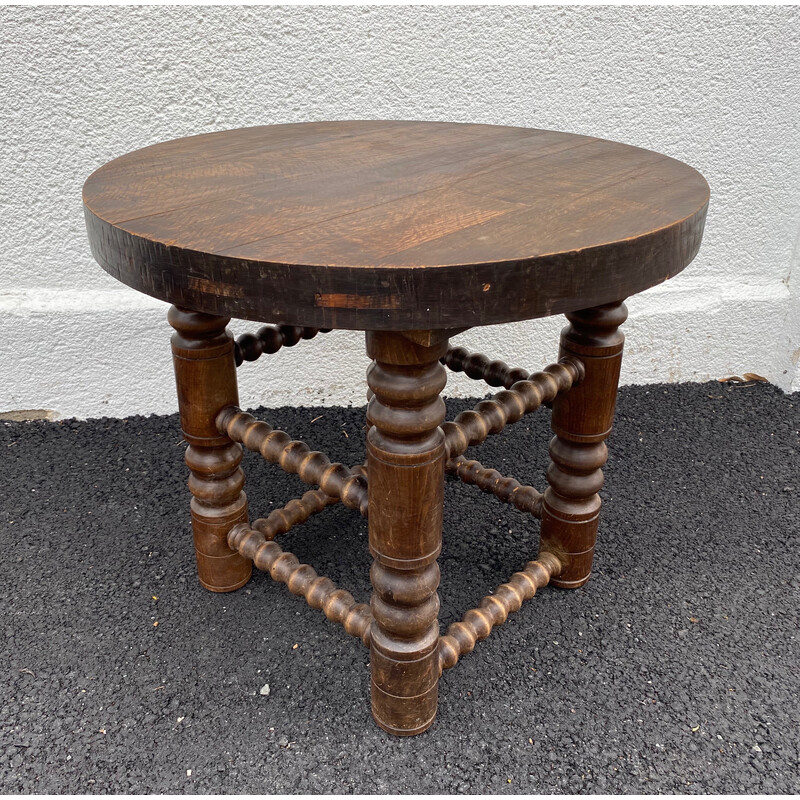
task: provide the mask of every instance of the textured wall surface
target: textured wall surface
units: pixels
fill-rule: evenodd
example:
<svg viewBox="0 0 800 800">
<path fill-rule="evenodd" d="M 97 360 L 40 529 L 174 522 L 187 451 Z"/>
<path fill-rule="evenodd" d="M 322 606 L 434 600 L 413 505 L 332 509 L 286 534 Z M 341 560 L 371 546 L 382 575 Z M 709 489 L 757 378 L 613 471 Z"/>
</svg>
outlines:
<svg viewBox="0 0 800 800">
<path fill-rule="evenodd" d="M 0 111 L 0 365 L 0 410 L 43 409 L 84 417 L 174 411 L 166 306 L 113 281 L 91 260 L 79 201 L 82 183 L 93 170 L 117 155 L 164 139 L 240 126 L 323 119 L 406 118 L 522 125 L 595 135 L 661 151 L 699 168 L 713 188 L 705 240 L 697 261 L 674 280 L 631 299 L 623 382 L 694 381 L 753 370 L 786 389 L 800 389 L 800 295 L 797 278 L 800 220 L 800 9 L 731 7 L 164 7 L 0 8 L 2 80 Z M 337 331 L 247 366 L 240 372 L 243 405 L 295 403 L 363 403 L 365 359 L 361 335 Z M 454 341 L 533 369 L 553 358 L 561 318 L 468 331 Z M 462 376 L 451 378 L 449 394 L 474 394 L 477 387 Z M 255 326 L 233 322 L 235 334 Z"/>
</svg>

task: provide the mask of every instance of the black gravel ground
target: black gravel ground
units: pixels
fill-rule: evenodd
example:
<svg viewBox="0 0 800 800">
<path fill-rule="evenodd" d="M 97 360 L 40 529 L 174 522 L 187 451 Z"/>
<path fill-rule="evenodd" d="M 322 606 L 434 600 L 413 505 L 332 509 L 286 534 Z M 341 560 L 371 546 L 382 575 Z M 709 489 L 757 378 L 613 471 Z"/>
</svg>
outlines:
<svg viewBox="0 0 800 800">
<path fill-rule="evenodd" d="M 12 792 L 258 793 L 329 792 L 385 793 L 720 792 L 800 792 L 799 722 L 800 492 L 800 398 L 767 385 L 740 387 L 710 383 L 625 388 L 621 393 L 607 474 L 604 512 L 593 580 L 574 593 L 547 588 L 442 679 L 439 718 L 428 734 L 395 740 L 373 726 L 368 709 L 368 651 L 284 589 L 259 573 L 246 588 L 228 596 L 206 593 L 194 578 L 181 440 L 176 416 L 0 424 L 0 528 L 3 630 L 0 738 L 0 789 Z M 468 486 L 448 480 L 441 595 L 443 628 L 536 553 L 538 528 L 527 517 Z M 282 540 L 299 556 L 363 599 L 369 597 L 366 524 L 345 508 L 334 506 Z M 262 415 L 348 464 L 363 457 L 362 408 L 279 408 Z M 481 448 L 481 462 L 542 486 L 549 416 L 544 410 L 489 441 Z M 259 516 L 304 490 L 298 479 L 246 455 L 251 512 Z M 473 403 L 450 401 L 451 414 Z"/>
</svg>

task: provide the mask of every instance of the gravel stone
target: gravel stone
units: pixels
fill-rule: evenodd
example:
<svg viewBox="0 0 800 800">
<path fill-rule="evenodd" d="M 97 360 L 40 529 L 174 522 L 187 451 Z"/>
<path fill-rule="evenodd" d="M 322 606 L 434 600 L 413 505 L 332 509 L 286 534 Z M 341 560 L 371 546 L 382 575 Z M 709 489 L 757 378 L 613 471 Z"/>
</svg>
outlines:
<svg viewBox="0 0 800 800">
<path fill-rule="evenodd" d="M 762 384 L 742 388 L 713 383 L 625 387 L 620 394 L 607 471 L 594 576 L 576 591 L 543 590 L 442 678 L 438 721 L 424 736 L 397 740 L 378 729 L 369 717 L 369 651 L 266 575 L 256 573 L 246 590 L 223 595 L 206 592 L 196 581 L 181 438 L 177 416 L 0 423 L 0 532 L 3 624 L 0 733 L 0 788 L 5 793 L 253 793 L 456 793 L 516 794 L 587 793 L 798 793 L 800 621 L 800 493 L 792 489 L 800 472 L 800 397 Z M 446 487 L 440 618 L 443 630 L 537 553 L 538 522 L 449 476 Z M 338 503 L 280 539 L 283 545 L 363 602 L 369 598 L 367 524 Z M 364 459 L 363 437 L 340 433 L 363 429 L 363 408 L 263 408 L 253 413 L 347 464 Z M 549 411 L 541 409 L 467 455 L 543 489 L 549 438 Z M 251 517 L 264 516 L 308 487 L 248 452 L 244 458 Z M 271 697 L 266 705 L 254 687 L 261 686 L 268 663 Z M 475 402 L 447 400 L 449 419 Z"/>
</svg>

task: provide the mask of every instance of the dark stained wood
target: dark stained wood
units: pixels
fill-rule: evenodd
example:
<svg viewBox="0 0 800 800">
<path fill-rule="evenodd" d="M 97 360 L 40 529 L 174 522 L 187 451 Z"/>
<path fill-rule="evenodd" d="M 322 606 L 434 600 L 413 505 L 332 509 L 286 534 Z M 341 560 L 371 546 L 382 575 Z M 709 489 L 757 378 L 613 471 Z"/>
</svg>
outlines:
<svg viewBox="0 0 800 800">
<path fill-rule="evenodd" d="M 533 487 L 521 484 L 512 477 L 502 475 L 499 471 L 485 467 L 479 462 L 475 460 L 469 460 L 462 456 L 449 459 L 446 463 L 446 471 L 457 476 L 466 483 L 478 486 L 481 491 L 495 495 L 501 502 L 508 503 L 520 510 L 529 512 L 536 517 L 541 516 L 542 494 Z"/>
<path fill-rule="evenodd" d="M 462 620 L 450 625 L 445 635 L 440 638 L 439 645 L 440 666 L 442 670 L 451 668 L 456 664 L 461 655 L 471 652 L 477 642 L 488 637 L 494 627 L 501 625 L 505 622 L 509 614 L 519 610 L 523 602 L 533 597 L 537 591 L 547 585 L 562 566 L 560 560 L 551 552 L 542 552 L 537 560 L 528 562 L 523 570 L 514 574 L 510 580 L 497 588 L 494 593 L 483 598 L 479 607 L 467 611 Z"/>
<path fill-rule="evenodd" d="M 464 372 L 467 376 L 476 380 L 482 380 L 491 386 L 502 386 L 509 390 L 517 381 L 530 379 L 531 375 L 528 371 L 522 368 L 513 368 L 501 360 L 491 360 L 486 356 L 480 353 L 471 353 L 463 347 L 455 347 L 449 349 L 447 353 L 442 359 L 442 363 L 454 372 Z"/>
<path fill-rule="evenodd" d="M 345 506 L 367 513 L 367 491 L 366 482 L 358 466 L 352 469 L 339 462 L 334 463 L 323 453 L 313 450 L 304 442 L 292 439 L 286 432 L 275 429 L 234 405 L 230 405 L 221 410 L 217 418 L 218 429 L 233 440 L 250 450 L 259 453 L 269 462 L 277 464 L 286 472 L 297 475 L 306 483 L 319 485 L 322 490 L 331 496 L 340 499 Z"/>
<path fill-rule="evenodd" d="M 133 287 L 177 304 L 169 313 L 182 430 L 186 439 L 199 580 L 212 591 L 231 591 L 247 582 L 253 563 L 370 647 L 372 714 L 381 727 L 397 736 L 422 733 L 435 719 L 439 676 L 546 584 L 576 589 L 590 578 L 601 503 L 600 497 L 622 355 L 626 297 L 673 275 L 689 263 L 699 248 L 708 197 L 706 181 L 690 167 L 655 153 L 593 138 L 545 131 L 478 125 L 373 121 L 272 126 L 202 135 L 149 147 L 118 159 L 93 173 L 83 190 L 92 253 L 109 272 Z M 236 366 L 336 327 L 365 329 L 368 356 L 367 464 L 347 468 L 238 408 Z M 542 519 L 540 554 L 440 636 L 438 594 L 445 470 Z M 373 596 L 367 607 L 272 540 L 338 501 L 368 517 Z M 567 311 L 558 362 L 532 373 L 447 344 L 450 337 L 471 326 L 542 316 Z M 551 463 L 544 495 L 462 454 L 547 403 L 552 405 Z M 318 488 L 249 525 L 241 462 L 243 445 Z M 440 393 L 447 382 L 445 366 L 504 389 L 447 423 Z M 225 328 L 232 315 L 277 322 L 234 340 Z"/>
<path fill-rule="evenodd" d="M 259 532 L 268 540 L 273 540 L 277 535 L 286 533 L 294 527 L 304 522 L 311 516 L 320 512 L 330 505 L 338 503 L 338 498 L 329 495 L 320 489 L 306 491 L 301 498 L 292 499 L 284 507 L 275 509 L 265 518 L 260 518 L 253 521 L 250 526 Z"/>
<path fill-rule="evenodd" d="M 552 551 L 561 559 L 562 569 L 550 582 L 560 588 L 576 588 L 586 583 L 590 577 L 601 503 L 598 493 L 603 484 L 602 468 L 607 458 L 607 448 L 604 441 L 611 432 L 625 335 L 617 329 L 627 318 L 625 303 L 617 302 L 600 307 L 567 314 L 570 325 L 562 330 L 560 353 L 561 358 L 576 358 L 582 362 L 585 373 L 581 383 L 554 399 L 551 424 L 556 435 L 550 442 L 551 465 L 546 476 L 550 485 L 544 493 L 541 534 L 541 552 Z"/>
<path fill-rule="evenodd" d="M 252 528 L 244 522 L 232 527 L 227 541 L 241 556 L 254 564 L 259 569 L 268 573 L 275 581 L 286 584 L 291 593 L 304 597 L 311 607 L 322 610 L 328 619 L 343 626 L 347 633 L 360 639 L 369 646 L 372 628 L 372 615 L 367 604 L 357 603 L 350 592 L 337 588 L 329 578 L 318 575 L 311 565 L 301 563 L 293 553 L 286 552 L 273 540 L 259 530 Z"/>
<path fill-rule="evenodd" d="M 262 354 L 273 354 L 283 347 L 292 347 L 302 340 L 308 340 L 314 338 L 319 332 L 329 332 L 329 329 L 319 330 L 314 328 L 282 325 L 267 325 L 260 328 L 255 334 L 245 333 L 237 337 L 235 341 L 235 362 L 238 367 L 245 361 L 251 362 L 257 360 Z"/>
<path fill-rule="evenodd" d="M 171 340 L 182 431 L 188 445 L 185 458 L 190 471 L 189 487 L 192 493 L 191 512 L 199 580 L 207 589 L 217 592 L 232 591 L 247 583 L 251 575 L 251 563 L 228 546 L 227 535 L 231 527 L 248 519 L 247 499 L 243 491 L 244 475 L 240 467 L 242 447 L 217 430 L 215 419 L 221 409 L 238 401 L 233 337 L 225 330 L 229 319 L 216 317 L 172 307 L 169 312 L 169 322 L 175 330 Z"/>
<path fill-rule="evenodd" d="M 683 270 L 700 247 L 709 188 L 700 174 L 678 161 L 650 151 L 590 137 L 533 129 L 450 123 L 375 121 L 278 125 L 206 134 L 144 148 L 107 163 L 86 180 L 83 196 L 93 256 L 109 273 L 138 290 L 207 313 L 321 328 L 424 330 L 473 326 L 538 317 L 601 304 L 643 290 Z"/>
<path fill-rule="evenodd" d="M 580 361 L 566 356 L 557 363 L 549 365 L 539 372 L 532 373 L 529 380 L 516 381 L 511 389 L 504 390 L 477 404 L 475 408 L 458 414 L 453 421 L 445 422 L 442 426 L 448 458 L 452 459 L 464 453 L 468 447 L 482 443 L 488 436 L 498 434 L 509 424 L 517 421 L 525 415 L 552 401 L 561 393 L 567 392 L 583 375 L 583 367 Z"/>
<path fill-rule="evenodd" d="M 400 334 L 380 331 L 367 333 L 367 353 L 373 360 L 366 376 L 373 395 L 368 404 L 367 469 L 369 484 L 369 543 L 374 559 L 371 571 L 373 594 L 371 604 L 374 621 L 371 638 L 372 714 L 378 725 L 392 734 L 411 735 L 421 733 L 432 724 L 436 714 L 440 670 L 438 652 L 439 569 L 437 561 L 441 548 L 445 454 L 444 434 L 439 426 L 444 421 L 445 407 L 440 395 L 446 383 L 446 369 L 438 362 L 447 350 L 447 340 L 428 347 L 411 342 Z"/>
</svg>

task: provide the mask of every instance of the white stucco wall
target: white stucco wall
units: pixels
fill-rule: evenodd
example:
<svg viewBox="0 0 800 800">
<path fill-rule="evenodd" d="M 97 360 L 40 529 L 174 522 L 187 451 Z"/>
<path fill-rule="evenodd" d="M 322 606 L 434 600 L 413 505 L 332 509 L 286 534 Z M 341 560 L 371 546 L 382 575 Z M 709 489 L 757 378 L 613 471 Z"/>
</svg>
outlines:
<svg viewBox="0 0 800 800">
<path fill-rule="evenodd" d="M 623 382 L 698 381 L 748 371 L 760 373 L 787 390 L 800 390 L 800 293 L 797 289 L 800 218 L 800 9 L 788 7 L 370 7 L 150 7 L 2 8 L 0 135 L 0 409 L 51 409 L 63 416 L 114 416 L 175 410 L 164 305 L 117 284 L 91 260 L 79 201 L 82 182 L 96 167 L 124 152 L 178 136 L 249 125 L 324 119 L 390 118 L 441 119 L 550 128 L 614 139 L 664 152 L 699 168 L 713 188 L 705 240 L 697 261 L 672 281 L 631 299 Z M 241 373 L 242 404 L 363 403 L 365 359 L 361 334 L 337 332 L 244 367 Z M 553 359 L 561 318 L 468 331 L 454 341 L 532 369 Z M 462 376 L 452 376 L 447 393 L 469 395 L 480 388 Z M 256 327 L 233 322 L 235 334 Z"/>
</svg>

